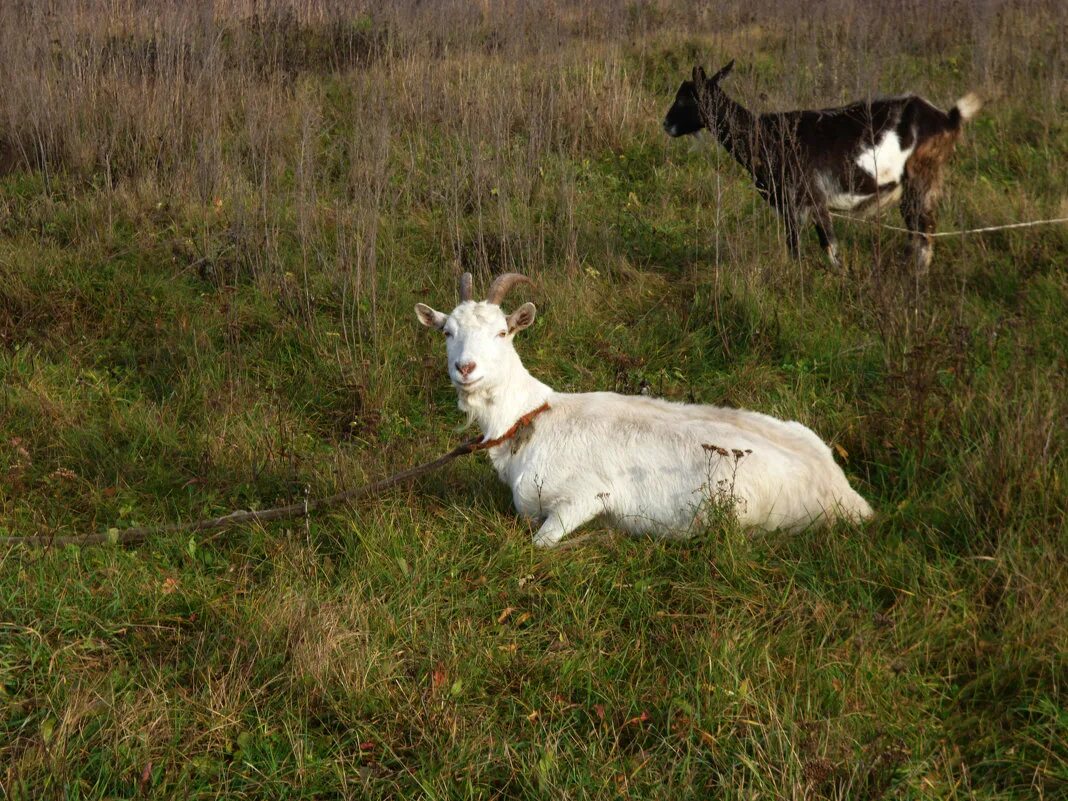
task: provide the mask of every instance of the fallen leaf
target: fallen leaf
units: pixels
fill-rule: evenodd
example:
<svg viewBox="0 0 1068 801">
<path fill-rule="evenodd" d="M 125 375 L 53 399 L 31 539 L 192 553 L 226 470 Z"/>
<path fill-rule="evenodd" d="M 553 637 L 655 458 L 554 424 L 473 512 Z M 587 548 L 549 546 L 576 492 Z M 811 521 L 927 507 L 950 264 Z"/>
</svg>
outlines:
<svg viewBox="0 0 1068 801">
<path fill-rule="evenodd" d="M 139 789 L 142 794 L 146 793 L 151 777 L 153 764 L 150 760 L 145 766 L 140 777 Z"/>
<path fill-rule="evenodd" d="M 497 619 L 497 624 L 503 624 L 515 611 L 515 607 L 506 607 L 500 614 Z"/>
<path fill-rule="evenodd" d="M 432 687 L 436 689 L 444 685 L 447 679 L 446 673 L 443 667 L 439 665 L 434 668 L 432 675 Z"/>
</svg>

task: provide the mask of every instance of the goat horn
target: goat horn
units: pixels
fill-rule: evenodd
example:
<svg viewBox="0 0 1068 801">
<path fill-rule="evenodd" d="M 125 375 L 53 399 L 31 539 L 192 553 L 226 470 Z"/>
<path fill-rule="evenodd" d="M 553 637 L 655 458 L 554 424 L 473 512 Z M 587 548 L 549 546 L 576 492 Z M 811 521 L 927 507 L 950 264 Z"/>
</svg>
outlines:
<svg viewBox="0 0 1068 801">
<path fill-rule="evenodd" d="M 459 293 L 460 303 L 472 300 L 473 277 L 471 272 L 466 272 L 461 275 L 459 286 Z"/>
<path fill-rule="evenodd" d="M 491 284 L 488 290 L 485 302 L 500 305 L 506 295 L 516 284 L 525 283 L 536 286 L 532 280 L 525 276 L 514 272 L 509 272 L 497 276 Z"/>
</svg>

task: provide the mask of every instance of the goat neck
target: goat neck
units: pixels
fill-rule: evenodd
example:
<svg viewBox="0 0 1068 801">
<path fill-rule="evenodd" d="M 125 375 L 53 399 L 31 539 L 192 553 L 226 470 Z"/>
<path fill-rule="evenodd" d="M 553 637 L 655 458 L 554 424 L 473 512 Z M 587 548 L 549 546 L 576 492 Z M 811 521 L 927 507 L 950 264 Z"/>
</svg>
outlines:
<svg viewBox="0 0 1068 801">
<path fill-rule="evenodd" d="M 706 93 L 699 106 L 702 121 L 709 131 L 713 132 L 719 142 L 737 162 L 752 174 L 754 170 L 752 155 L 755 144 L 757 120 L 754 114 L 726 94 L 718 84 L 706 87 Z"/>
<path fill-rule="evenodd" d="M 469 391 L 457 386 L 459 408 L 468 415 L 469 421 L 475 422 L 484 435 L 484 440 L 494 439 L 501 436 L 513 426 L 519 418 L 546 402 L 554 392 L 550 387 L 533 377 L 526 369 L 515 350 L 505 354 L 494 368 L 492 380 L 485 380 Z"/>
</svg>

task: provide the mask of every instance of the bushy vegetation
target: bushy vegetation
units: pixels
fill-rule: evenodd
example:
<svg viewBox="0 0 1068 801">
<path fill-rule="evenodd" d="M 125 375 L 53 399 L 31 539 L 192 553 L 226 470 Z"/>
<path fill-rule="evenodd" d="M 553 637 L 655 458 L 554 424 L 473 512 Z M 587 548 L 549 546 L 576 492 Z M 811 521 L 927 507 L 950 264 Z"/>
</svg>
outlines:
<svg viewBox="0 0 1068 801">
<path fill-rule="evenodd" d="M 827 274 L 810 231 L 800 263 L 786 259 L 780 226 L 724 152 L 667 139 L 659 121 L 692 64 L 739 60 L 730 88 L 755 109 L 831 105 L 879 93 L 920 92 L 945 108 L 969 89 L 988 100 L 953 160 L 941 230 L 1068 215 L 1068 37 L 1059 3 L 589 2 L 305 3 L 15 2 L 0 8 L 0 536 L 65 536 L 271 506 L 356 485 L 441 453 L 463 436 L 439 341 L 414 323 L 416 300 L 448 308 L 459 272 L 523 271 L 537 280 L 538 323 L 518 341 L 527 367 L 558 390 L 650 389 L 663 397 L 753 408 L 808 424 L 830 442 L 879 516 L 868 526 L 754 535 L 724 523 L 683 544 L 629 539 L 608 531 L 566 551 L 538 553 L 483 456 L 469 459 L 379 500 L 290 524 L 154 539 L 137 548 L 0 546 L 0 798 L 428 798 L 1051 799 L 1068 797 L 1068 333 L 1068 227 L 1046 227 L 938 240 L 929 277 L 909 274 L 902 235 L 866 223 L 837 224 L 849 275 Z"/>
</svg>

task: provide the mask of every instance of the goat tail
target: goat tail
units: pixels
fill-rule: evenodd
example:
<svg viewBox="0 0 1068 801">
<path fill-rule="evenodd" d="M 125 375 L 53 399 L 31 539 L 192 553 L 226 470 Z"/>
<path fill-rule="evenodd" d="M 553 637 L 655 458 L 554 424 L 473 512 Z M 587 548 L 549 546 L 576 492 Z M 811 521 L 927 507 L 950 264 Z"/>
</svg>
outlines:
<svg viewBox="0 0 1068 801">
<path fill-rule="evenodd" d="M 835 498 L 834 506 L 837 511 L 837 516 L 855 523 L 859 523 L 870 518 L 874 515 L 874 511 L 868 501 L 847 484 L 842 493 Z"/>
<path fill-rule="evenodd" d="M 969 92 L 958 100 L 948 114 L 950 123 L 955 128 L 960 127 L 962 123 L 968 121 L 977 114 L 982 107 L 982 101 L 976 93 Z"/>
<path fill-rule="evenodd" d="M 858 493 L 854 492 L 854 498 L 852 500 L 851 516 L 854 521 L 859 522 L 873 517 L 874 511 L 869 502 Z"/>
</svg>

